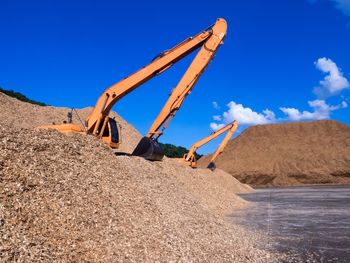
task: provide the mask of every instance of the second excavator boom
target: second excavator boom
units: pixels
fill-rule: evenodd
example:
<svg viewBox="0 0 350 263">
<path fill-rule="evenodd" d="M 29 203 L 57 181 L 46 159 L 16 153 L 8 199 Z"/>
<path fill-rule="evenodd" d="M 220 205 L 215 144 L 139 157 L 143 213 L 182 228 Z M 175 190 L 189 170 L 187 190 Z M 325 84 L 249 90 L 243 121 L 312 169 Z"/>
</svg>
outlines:
<svg viewBox="0 0 350 263">
<path fill-rule="evenodd" d="M 188 153 L 185 154 L 183 158 L 175 159 L 177 160 L 184 164 L 191 166 L 192 168 L 196 168 L 197 166 L 197 161 L 195 155 L 196 150 L 199 148 L 216 138 L 225 132 L 228 131 L 226 135 L 221 143 L 213 155 L 207 168 L 214 170 L 215 168 L 215 161 L 218 156 L 222 153 L 224 149 L 236 130 L 238 126 L 238 122 L 237 121 L 233 121 L 233 122 L 219 129 L 208 136 L 192 145 Z"/>
</svg>

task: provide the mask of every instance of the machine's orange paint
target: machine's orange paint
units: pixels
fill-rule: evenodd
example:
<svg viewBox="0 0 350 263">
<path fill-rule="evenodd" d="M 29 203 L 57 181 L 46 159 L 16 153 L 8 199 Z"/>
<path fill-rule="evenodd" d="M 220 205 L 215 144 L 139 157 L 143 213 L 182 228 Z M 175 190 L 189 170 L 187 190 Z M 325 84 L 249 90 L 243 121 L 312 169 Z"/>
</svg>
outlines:
<svg viewBox="0 0 350 263">
<path fill-rule="evenodd" d="M 85 127 L 69 124 L 41 126 L 44 128 L 52 128 L 65 133 L 70 132 L 86 133 L 94 135 L 106 142 L 113 148 L 119 148 L 119 143 L 113 143 L 111 134 L 105 136 L 105 129 L 113 130 L 109 126 L 109 114 L 114 104 L 131 92 L 147 81 L 168 69 L 177 62 L 200 47 L 201 48 L 175 89 L 173 89 L 171 94 L 161 111 L 149 130 L 146 136 L 152 139 L 157 140 L 174 116 L 186 97 L 190 92 L 198 79 L 213 57 L 226 35 L 227 25 L 224 19 L 219 18 L 214 25 L 193 37 L 187 39 L 171 49 L 164 52 L 149 64 L 141 69 L 106 89 L 99 98 L 92 112 L 86 120 Z"/>
</svg>

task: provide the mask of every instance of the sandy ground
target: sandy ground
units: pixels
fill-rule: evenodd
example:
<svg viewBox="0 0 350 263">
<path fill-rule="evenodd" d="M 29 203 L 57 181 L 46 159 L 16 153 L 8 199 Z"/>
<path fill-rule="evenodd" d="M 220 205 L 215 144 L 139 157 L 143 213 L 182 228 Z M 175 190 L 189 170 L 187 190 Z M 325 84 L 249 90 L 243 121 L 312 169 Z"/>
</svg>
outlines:
<svg viewBox="0 0 350 263">
<path fill-rule="evenodd" d="M 66 110 L 29 105 L 1 95 L 0 143 L 0 262 L 179 262 L 279 262 L 281 256 L 258 248 L 267 239 L 256 232 L 248 231 L 229 222 L 227 216 L 237 207 L 242 207 L 247 203 L 235 194 L 248 192 L 253 190 L 236 180 L 230 175 L 218 169 L 214 173 L 206 169 L 193 170 L 167 158 L 162 162 L 150 162 L 138 157 L 117 156 L 103 143 L 91 136 L 77 134 L 68 136 L 55 131 L 33 129 L 33 126 L 44 124 L 49 119 L 65 117 Z M 134 134 L 133 138 L 123 137 L 126 142 L 137 144 L 140 134 L 120 118 L 121 124 L 127 135 Z"/>
<path fill-rule="evenodd" d="M 323 121 L 317 121 L 298 123 L 292 123 L 265 125 L 259 125 L 249 128 L 228 144 L 225 150 L 219 157 L 216 162 L 217 166 L 222 169 L 231 174 L 242 182 L 257 186 L 286 186 L 310 184 L 350 184 L 350 126 L 336 121 L 325 120 Z M 201 158 L 198 163 L 204 167 L 209 161 L 210 155 Z"/>
</svg>

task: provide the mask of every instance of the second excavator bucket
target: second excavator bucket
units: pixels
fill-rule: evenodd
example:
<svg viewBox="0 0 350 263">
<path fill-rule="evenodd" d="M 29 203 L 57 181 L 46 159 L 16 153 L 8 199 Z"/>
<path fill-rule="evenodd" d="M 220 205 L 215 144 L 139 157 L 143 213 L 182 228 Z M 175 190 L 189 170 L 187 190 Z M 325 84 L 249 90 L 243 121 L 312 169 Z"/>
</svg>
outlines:
<svg viewBox="0 0 350 263">
<path fill-rule="evenodd" d="M 214 162 L 210 162 L 208 166 L 206 167 L 212 171 L 214 171 L 216 168 L 216 166 Z"/>
<path fill-rule="evenodd" d="M 148 160 L 155 161 L 160 161 L 162 160 L 164 155 L 164 151 L 163 149 L 158 142 L 147 137 L 143 137 L 138 144 L 134 150 L 132 154 L 133 155 L 142 157 Z"/>
</svg>

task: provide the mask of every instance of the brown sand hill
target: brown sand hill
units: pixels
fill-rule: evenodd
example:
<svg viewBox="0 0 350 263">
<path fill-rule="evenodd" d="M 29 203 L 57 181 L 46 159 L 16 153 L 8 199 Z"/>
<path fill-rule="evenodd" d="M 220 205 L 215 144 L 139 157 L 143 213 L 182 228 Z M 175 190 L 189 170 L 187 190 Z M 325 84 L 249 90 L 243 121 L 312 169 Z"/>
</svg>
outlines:
<svg viewBox="0 0 350 263">
<path fill-rule="evenodd" d="M 150 162 L 138 157 L 117 156 L 103 143 L 92 136 L 78 135 L 67 136 L 51 130 L 36 130 L 29 127 L 44 123 L 53 116 L 65 117 L 65 110 L 52 108 L 40 107 L 16 101 L 2 95 L 1 99 L 11 101 L 17 105 L 9 110 L 10 103 L 1 103 L 0 115 L 0 262 L 180 262 L 279 262 L 278 255 L 257 248 L 266 242 L 266 238 L 230 223 L 225 216 L 236 207 L 244 206 L 245 202 L 234 193 L 252 191 L 220 169 L 213 173 L 205 169 L 194 170 L 188 167 L 182 166 L 173 160 L 166 159 L 162 162 Z"/>
<path fill-rule="evenodd" d="M 228 144 L 227 148 L 218 159 L 216 163 L 218 167 L 228 172 L 241 181 L 256 186 L 265 186 L 272 185 L 281 186 L 311 184 L 350 184 L 350 126 L 336 121 L 325 120 L 308 122 L 265 125 L 260 125 L 249 128 Z M 198 162 L 203 166 L 207 164 L 210 156 L 206 156 Z"/>
<path fill-rule="evenodd" d="M 21 128 L 34 128 L 41 125 L 46 125 L 54 123 L 57 124 L 62 124 L 67 118 L 67 113 L 72 109 L 66 108 L 59 108 L 50 106 L 44 107 L 27 103 L 24 103 L 14 98 L 8 96 L 0 92 L 0 107 L 1 111 L 0 115 L 2 123 L 8 124 L 10 126 Z M 133 151 L 141 138 L 140 134 L 133 126 L 129 124 L 116 113 L 111 111 L 110 116 L 115 118 L 120 127 L 122 140 L 123 140 L 119 151 L 129 153 Z M 81 109 L 77 109 L 78 115 L 73 111 L 73 123 L 81 125 L 81 120 L 83 123 L 92 110 L 92 107 L 88 107 Z"/>
</svg>

